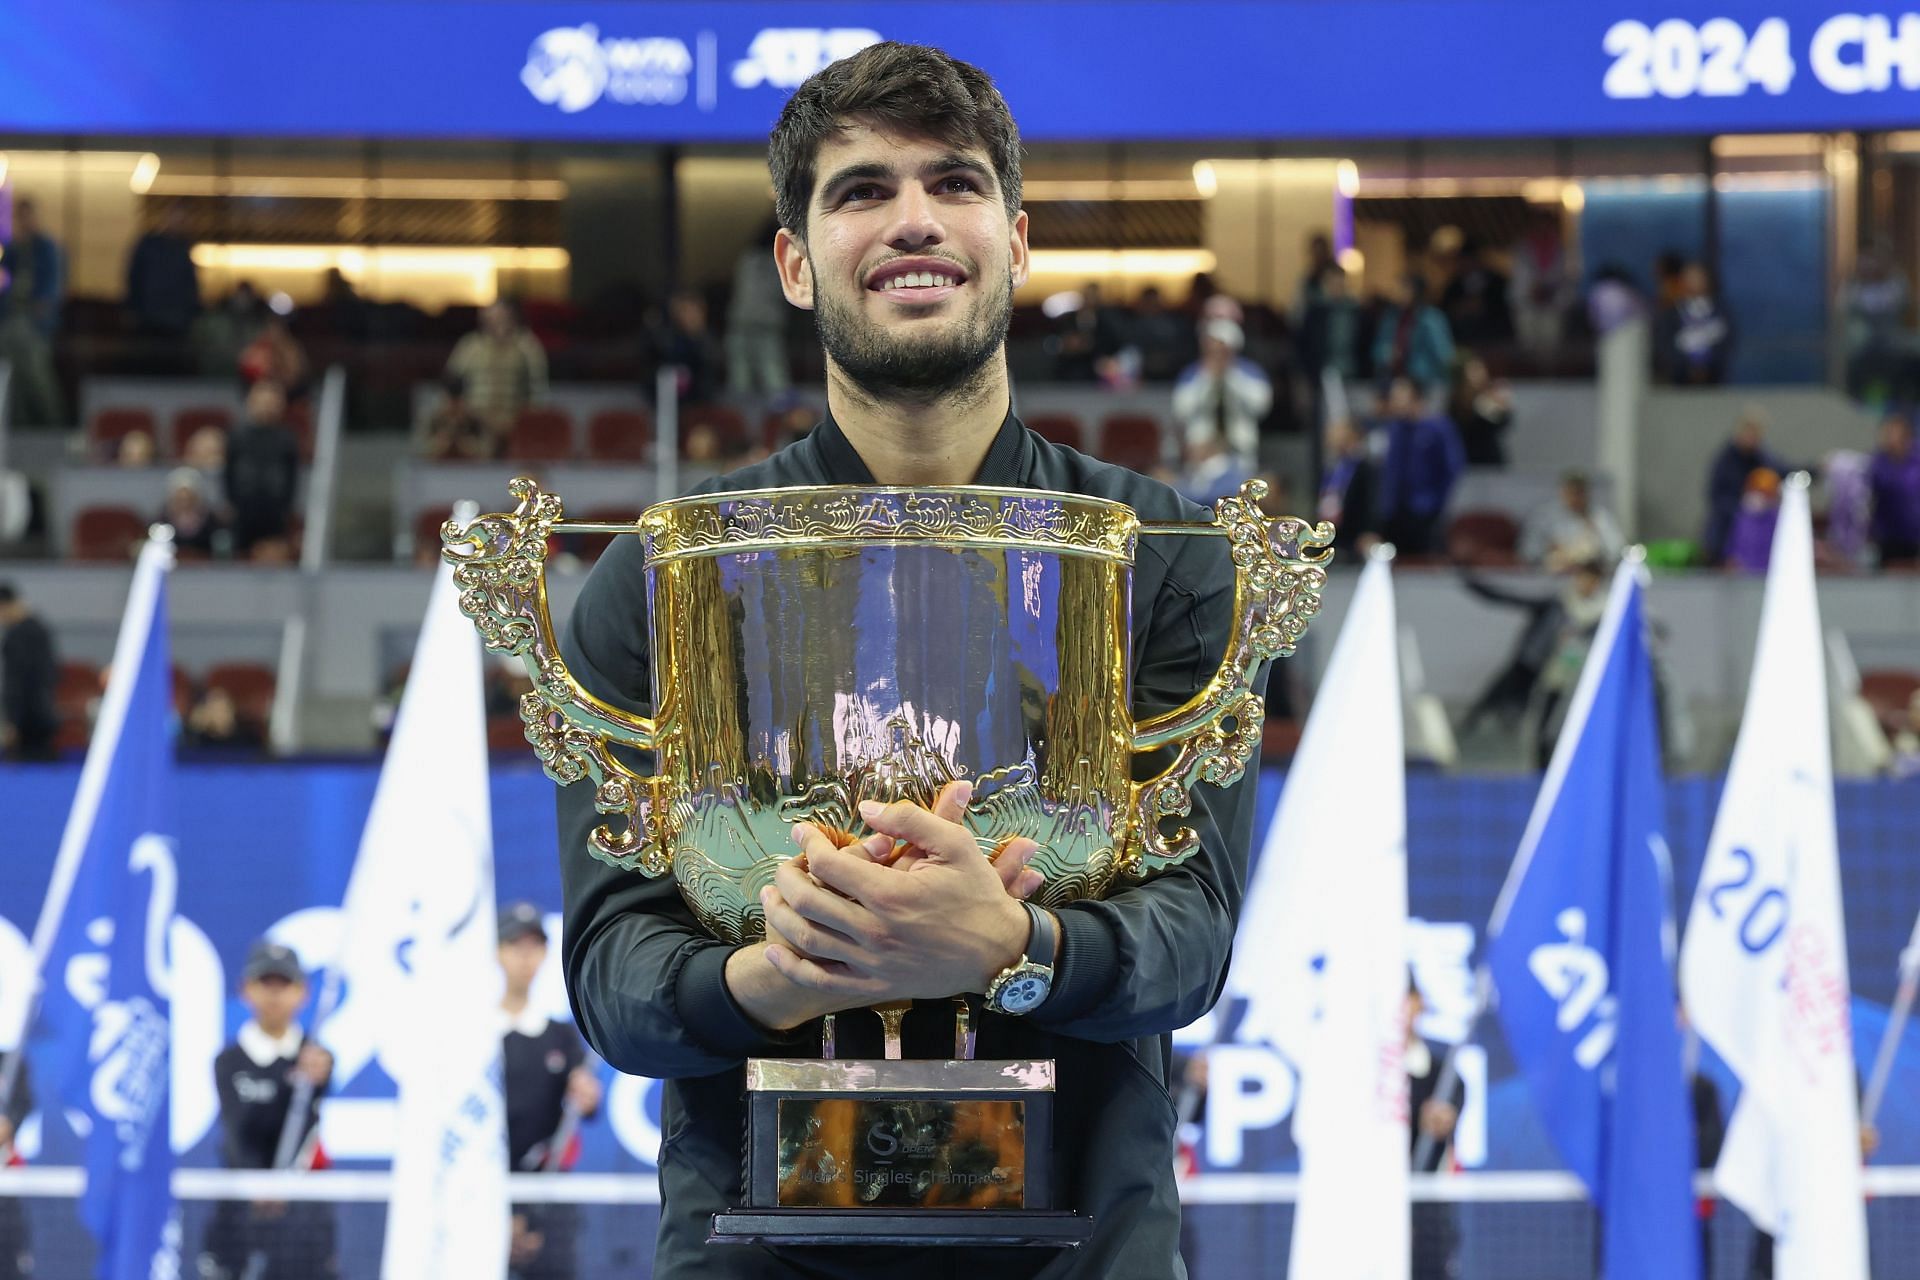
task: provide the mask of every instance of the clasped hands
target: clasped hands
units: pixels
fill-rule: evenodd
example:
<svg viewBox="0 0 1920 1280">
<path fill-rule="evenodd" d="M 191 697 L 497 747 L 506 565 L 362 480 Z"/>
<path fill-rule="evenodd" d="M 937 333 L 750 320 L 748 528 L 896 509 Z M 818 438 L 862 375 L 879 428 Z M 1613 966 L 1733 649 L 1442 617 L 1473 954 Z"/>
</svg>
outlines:
<svg viewBox="0 0 1920 1280">
<path fill-rule="evenodd" d="M 757 991 L 772 1000 L 750 1000 L 731 967 L 728 980 L 747 1007 L 771 1025 L 789 1026 L 819 1014 L 891 1001 L 983 992 L 996 975 L 1024 955 L 1032 923 L 1021 901 L 1041 887 L 1041 874 L 1027 865 L 1038 846 L 1026 837 L 1007 841 L 990 859 L 982 856 L 973 836 L 960 822 L 972 793 L 972 783 L 958 780 L 943 787 L 931 810 L 910 802 L 862 803 L 859 814 L 875 834 L 841 847 L 816 825 L 796 824 L 793 837 L 805 856 L 784 862 L 760 897 L 767 923 L 763 961 L 802 996 L 783 998 L 758 983 Z"/>
</svg>

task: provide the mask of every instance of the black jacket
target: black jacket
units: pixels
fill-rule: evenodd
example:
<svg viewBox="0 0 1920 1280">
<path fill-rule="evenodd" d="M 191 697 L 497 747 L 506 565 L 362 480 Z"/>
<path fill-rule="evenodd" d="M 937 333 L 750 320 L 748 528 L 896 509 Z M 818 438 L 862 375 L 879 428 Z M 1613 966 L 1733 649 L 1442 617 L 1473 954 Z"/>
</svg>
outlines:
<svg viewBox="0 0 1920 1280">
<path fill-rule="evenodd" d="M 16 728 L 22 753 L 37 754 L 50 748 L 58 726 L 54 694 L 58 673 L 51 633 L 37 615 L 30 614 L 6 629 L 0 641 L 0 719 Z"/>
<path fill-rule="evenodd" d="M 566 912 L 562 959 L 577 1022 L 592 1047 L 621 1071 L 664 1078 L 660 1167 L 663 1202 L 654 1274 L 664 1280 L 692 1277 L 1045 1277 L 1049 1280 L 1166 1280 L 1186 1274 L 1177 1254 L 1179 1208 L 1173 1170 L 1175 1114 L 1169 1095 L 1169 1034 L 1212 1006 L 1224 981 L 1247 868 L 1254 793 L 1250 778 L 1230 788 L 1197 787 L 1191 820 L 1202 847 L 1190 861 L 1143 884 L 1061 908 L 1062 942 L 1053 995 L 1028 1018 L 983 1017 L 979 1028 L 978 1057 L 1056 1059 L 1055 1176 L 1061 1205 L 1092 1217 L 1095 1239 L 1078 1250 L 769 1249 L 705 1245 L 712 1214 L 740 1203 L 744 1059 L 754 1056 L 816 1056 L 817 1026 L 776 1039 L 747 1018 L 723 982 L 730 948 L 700 930 L 672 881 L 613 870 L 589 856 L 586 835 L 596 821 L 590 784 L 559 788 L 559 839 Z M 1215 674 L 1232 621 L 1233 580 L 1224 542 L 1213 538 L 1147 537 L 1139 543 L 1132 586 L 1136 716 L 1164 711 L 1185 702 Z M 562 647 L 571 671 L 594 695 L 634 710 L 651 699 L 642 545 L 623 537 L 602 556 L 576 604 Z M 1071 491 L 1125 500 L 1148 521 L 1205 520 L 1207 513 L 1158 482 L 1049 443 L 1009 416 L 975 480 L 981 484 Z M 872 475 L 837 426 L 831 420 L 773 457 L 704 486 L 711 491 L 814 484 L 872 484 Z M 951 1051 L 951 1013 L 929 1006 L 908 1019 L 908 1056 L 943 1057 Z M 840 1017 L 840 1056 L 877 1056 L 877 1044 L 858 1044 L 873 1019 Z"/>
<path fill-rule="evenodd" d="M 231 1169 L 272 1169 L 294 1092 L 294 1057 L 278 1058 L 261 1067 L 238 1042 L 231 1043 L 216 1057 L 214 1069 L 220 1106 L 222 1164 Z M 303 1143 L 319 1124 L 319 1101 L 326 1090 L 316 1090 L 303 1133 Z"/>
</svg>

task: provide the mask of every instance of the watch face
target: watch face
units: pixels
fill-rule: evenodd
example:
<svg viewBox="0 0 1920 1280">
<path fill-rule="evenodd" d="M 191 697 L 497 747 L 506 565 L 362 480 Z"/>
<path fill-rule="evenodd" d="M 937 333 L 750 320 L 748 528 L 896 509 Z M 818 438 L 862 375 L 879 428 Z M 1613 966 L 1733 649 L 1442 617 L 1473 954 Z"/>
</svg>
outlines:
<svg viewBox="0 0 1920 1280">
<path fill-rule="evenodd" d="M 1008 981 L 998 993 L 998 1003 L 1005 1012 L 1016 1014 L 1024 1013 L 1038 1006 L 1046 997 L 1049 991 L 1049 984 L 1038 976 L 1029 974 L 1015 977 Z"/>
</svg>

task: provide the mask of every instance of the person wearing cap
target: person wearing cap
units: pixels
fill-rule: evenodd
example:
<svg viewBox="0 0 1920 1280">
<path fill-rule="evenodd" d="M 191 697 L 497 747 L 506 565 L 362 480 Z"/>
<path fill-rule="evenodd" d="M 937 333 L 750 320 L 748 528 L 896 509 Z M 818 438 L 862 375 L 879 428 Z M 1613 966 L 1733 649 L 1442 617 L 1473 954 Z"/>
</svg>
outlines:
<svg viewBox="0 0 1920 1280">
<path fill-rule="evenodd" d="M 1258 464 L 1259 424 L 1274 403 L 1270 380 L 1257 364 L 1243 357 L 1244 331 L 1234 320 L 1216 316 L 1201 325 L 1200 358 L 1180 375 L 1173 392 L 1173 412 L 1182 429 L 1184 449 L 1190 460 L 1225 453 L 1245 469 L 1254 470 Z"/>
<path fill-rule="evenodd" d="M 553 1021 L 530 999 L 531 988 L 549 953 L 543 914 L 535 904 L 522 902 L 507 907 L 499 916 L 499 960 L 506 979 L 501 1005 L 509 1164 L 514 1172 L 558 1172 L 572 1166 L 572 1142 L 579 1122 L 598 1113 L 602 1087 L 586 1058 L 583 1040 L 572 1024 Z M 509 1267 L 516 1280 L 571 1280 L 576 1270 L 577 1213 L 573 1205 L 515 1205 Z"/>
<path fill-rule="evenodd" d="M 317 1160 L 318 1100 L 330 1080 L 333 1056 L 307 1036 L 296 1020 L 309 992 L 299 955 L 285 945 L 262 939 L 251 947 L 244 966 L 241 997 L 252 1015 L 214 1062 L 220 1107 L 222 1163 L 229 1169 L 274 1169 L 297 1083 L 303 1078 L 314 1089 L 292 1167 L 312 1168 Z M 332 1208 L 321 1202 L 222 1202 L 216 1204 L 199 1257 L 199 1273 L 210 1280 L 286 1280 L 290 1277 L 319 1279 L 338 1276 Z"/>
</svg>

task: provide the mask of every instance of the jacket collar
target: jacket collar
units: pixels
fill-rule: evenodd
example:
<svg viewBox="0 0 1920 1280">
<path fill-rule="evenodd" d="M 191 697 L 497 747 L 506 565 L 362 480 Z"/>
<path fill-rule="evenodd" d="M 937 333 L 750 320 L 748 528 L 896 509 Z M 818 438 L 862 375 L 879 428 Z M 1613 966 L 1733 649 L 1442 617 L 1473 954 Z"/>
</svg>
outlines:
<svg viewBox="0 0 1920 1280">
<path fill-rule="evenodd" d="M 1010 408 L 972 484 L 995 487 L 1031 487 L 1037 459 L 1030 434 Z M 813 446 L 821 482 L 829 484 L 872 485 L 877 483 L 867 465 L 828 411 L 807 439 Z"/>
</svg>

